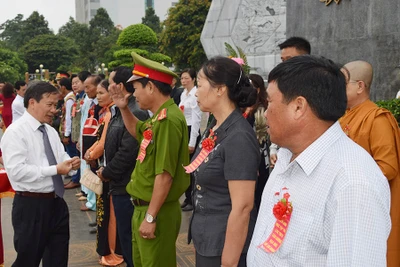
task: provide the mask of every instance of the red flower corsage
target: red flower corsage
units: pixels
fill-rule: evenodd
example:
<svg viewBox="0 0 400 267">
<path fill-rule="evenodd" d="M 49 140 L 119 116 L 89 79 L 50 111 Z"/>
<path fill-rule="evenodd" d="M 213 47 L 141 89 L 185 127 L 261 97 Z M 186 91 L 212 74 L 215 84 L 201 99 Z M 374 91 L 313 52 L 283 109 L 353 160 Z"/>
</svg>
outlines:
<svg viewBox="0 0 400 267">
<path fill-rule="evenodd" d="M 144 139 L 149 140 L 153 139 L 152 138 L 152 134 L 153 134 L 151 129 L 148 129 L 144 131 L 143 134 Z"/>
<path fill-rule="evenodd" d="M 286 192 L 283 194 L 283 198 L 279 199 L 279 201 L 274 205 L 273 209 L 273 213 L 277 220 L 280 220 L 289 221 L 293 210 L 292 204 L 289 200 L 290 196 L 290 194 Z M 281 194 L 278 192 L 274 194 L 278 196 Z M 285 190 L 285 189 L 288 190 L 286 188 L 282 188 Z"/>
<path fill-rule="evenodd" d="M 209 152 L 212 151 L 215 146 L 215 141 L 217 138 L 218 137 L 214 136 L 214 132 L 211 128 L 210 130 L 210 134 L 208 138 L 207 138 L 202 141 L 202 148 Z"/>
<path fill-rule="evenodd" d="M 287 233 L 293 209 L 292 204 L 289 200 L 290 196 L 286 187 L 284 187 L 281 192 L 276 192 L 275 195 L 278 199 L 278 202 L 274 205 L 273 209 L 273 213 L 276 219 L 277 219 L 271 232 L 270 236 L 259 246 L 263 249 L 268 253 L 275 253 L 279 249 L 282 244 Z"/>
</svg>

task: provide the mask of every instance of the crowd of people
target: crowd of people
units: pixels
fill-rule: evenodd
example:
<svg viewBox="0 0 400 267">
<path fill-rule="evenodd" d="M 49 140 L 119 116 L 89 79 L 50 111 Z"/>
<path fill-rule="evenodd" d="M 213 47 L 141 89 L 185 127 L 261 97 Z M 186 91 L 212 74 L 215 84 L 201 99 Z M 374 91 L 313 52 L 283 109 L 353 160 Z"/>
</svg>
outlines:
<svg viewBox="0 0 400 267">
<path fill-rule="evenodd" d="M 353 61 L 341 66 L 323 57 L 312 56 L 310 43 L 302 37 L 292 37 L 280 44 L 282 62 L 269 72 L 267 86 L 259 74 L 247 74 L 238 62 L 226 57 L 217 56 L 206 61 L 197 73 L 194 69 L 185 69 L 178 75 L 163 65 L 133 53 L 134 68 L 119 66 L 106 77 L 83 71 L 75 75 L 59 73 L 56 84 L 41 81 L 17 82 L 15 87 L 8 83 L 1 86 L 2 118 L 5 132 L 1 142 L 5 168 L 12 186 L 16 192 L 12 213 L 16 259 L 13 266 L 38 266 L 41 261 L 44 267 L 68 266 L 69 226 L 69 211 L 63 197 L 65 189 L 82 188 L 77 200 L 86 201 L 82 211 L 96 211 L 96 222 L 90 224 L 89 232 L 96 233 L 99 265 L 116 266 L 124 262 L 129 267 L 176 266 L 176 242 L 180 229 L 182 212 L 192 211 L 188 233 L 188 243 L 193 241 L 197 266 L 255 266 L 400 266 L 400 218 L 398 201 L 400 188 L 400 131 L 396 120 L 390 112 L 375 105 L 369 98 L 374 70 L 367 61 Z M 93 189 L 80 184 L 80 180 L 95 175 L 101 180 L 102 192 L 96 194 Z M 201 120 L 209 114 L 213 114 L 205 130 L 200 130 Z M 69 177 L 69 182 L 63 183 L 63 177 Z M 182 88 L 175 86 L 179 78 Z"/>
</svg>

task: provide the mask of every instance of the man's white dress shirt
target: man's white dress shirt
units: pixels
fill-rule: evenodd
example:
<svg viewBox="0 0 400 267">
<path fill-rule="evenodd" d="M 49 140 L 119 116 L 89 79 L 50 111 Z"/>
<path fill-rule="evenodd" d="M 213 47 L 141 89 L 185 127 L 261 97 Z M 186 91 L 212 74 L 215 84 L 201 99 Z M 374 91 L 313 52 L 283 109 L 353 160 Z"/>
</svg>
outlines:
<svg viewBox="0 0 400 267">
<path fill-rule="evenodd" d="M 190 92 L 186 89 L 182 92 L 181 97 L 181 101 L 179 107 L 184 106 L 183 111 L 186 121 L 188 126 L 191 126 L 191 129 L 189 141 L 189 147 L 195 147 L 197 138 L 199 135 L 202 112 L 199 107 L 197 103 L 197 98 L 194 94 L 198 91 L 196 86 L 190 90 Z"/>
<path fill-rule="evenodd" d="M 23 115 L 25 111 L 24 103 L 24 98 L 17 94 L 17 95 L 13 101 L 12 104 L 12 123 L 13 123 L 17 120 Z"/>
<path fill-rule="evenodd" d="M 25 112 L 23 116 L 17 121 L 9 126 L 4 134 L 0 145 L 2 150 L 4 163 L 5 168 L 12 187 L 16 191 L 24 191 L 46 193 L 54 191 L 52 176 L 57 174 L 57 169 L 55 165 L 50 166 L 46 156 L 43 141 L 43 134 L 37 128 L 42 124 L 32 116 L 29 112 Z M 45 124 L 46 131 L 57 163 L 70 159 L 68 155 L 65 151 L 57 132 L 50 125 Z"/>
<path fill-rule="evenodd" d="M 386 266 L 386 259 L 387 239 L 391 229 L 390 210 L 390 190 L 387 180 L 371 156 L 361 147 L 348 138 L 337 122 L 308 147 L 295 159 L 291 162 L 292 153 L 288 149 L 280 148 L 277 163 L 269 178 L 263 193 L 261 205 L 256 225 L 247 257 L 247 266 L 252 267 L 268 266 L 285 267 L 305 266 L 310 267 L 321 267 L 325 266 L 336 267 L 374 266 L 379 267 Z M 281 246 L 277 252 L 270 254 L 259 247 L 270 235 L 276 220 L 272 211 L 278 199 L 273 195 L 284 187 L 288 188 L 293 208 L 293 212 L 286 235 Z"/>
</svg>

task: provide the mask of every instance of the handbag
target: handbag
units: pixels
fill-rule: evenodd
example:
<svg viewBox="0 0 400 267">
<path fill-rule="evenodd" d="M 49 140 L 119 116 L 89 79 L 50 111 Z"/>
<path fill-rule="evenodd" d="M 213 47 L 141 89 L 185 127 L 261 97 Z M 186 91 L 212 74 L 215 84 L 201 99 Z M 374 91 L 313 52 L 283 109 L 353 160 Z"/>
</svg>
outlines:
<svg viewBox="0 0 400 267">
<path fill-rule="evenodd" d="M 101 195 L 103 192 L 103 183 L 99 177 L 94 173 L 89 169 L 91 168 L 85 168 L 82 176 L 80 180 L 80 183 L 85 186 L 89 189 L 94 192 L 98 195 Z"/>
</svg>

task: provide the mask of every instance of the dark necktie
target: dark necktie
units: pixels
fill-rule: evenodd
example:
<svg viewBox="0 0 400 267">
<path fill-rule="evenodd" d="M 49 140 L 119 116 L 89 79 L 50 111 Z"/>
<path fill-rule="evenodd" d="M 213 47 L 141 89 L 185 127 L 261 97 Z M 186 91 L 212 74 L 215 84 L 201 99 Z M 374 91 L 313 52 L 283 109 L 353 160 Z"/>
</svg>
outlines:
<svg viewBox="0 0 400 267">
<path fill-rule="evenodd" d="M 51 147 L 50 143 L 45 127 L 45 125 L 41 125 L 38 129 L 43 133 L 43 141 L 45 149 L 45 153 L 48 160 L 50 166 L 55 165 L 57 165 L 57 162 Z M 58 197 L 63 198 L 64 190 L 64 186 L 63 181 L 61 175 L 57 174 L 53 176 L 52 177 L 55 193 Z"/>
</svg>

